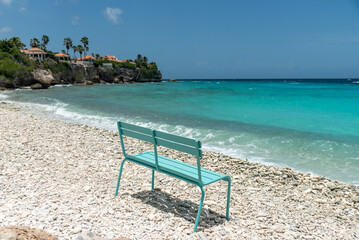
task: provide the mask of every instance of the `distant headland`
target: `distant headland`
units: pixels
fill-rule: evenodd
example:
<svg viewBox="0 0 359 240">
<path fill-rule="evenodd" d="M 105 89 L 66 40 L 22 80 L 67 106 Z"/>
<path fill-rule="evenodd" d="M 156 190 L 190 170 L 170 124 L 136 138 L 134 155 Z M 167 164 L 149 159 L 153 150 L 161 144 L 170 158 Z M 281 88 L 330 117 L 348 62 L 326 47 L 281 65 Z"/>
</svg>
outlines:
<svg viewBox="0 0 359 240">
<path fill-rule="evenodd" d="M 99 53 L 89 55 L 89 41 L 87 37 L 82 37 L 80 41 L 82 45 L 75 45 L 70 38 L 65 38 L 63 44 L 66 49 L 59 53 L 50 51 L 46 47 L 49 42 L 49 37 L 43 34 L 41 42 L 36 38 L 30 40 L 30 48 L 27 49 L 26 46 L 19 37 L 13 37 L 9 39 L 0 40 L 0 89 L 12 89 L 22 87 L 36 89 L 42 89 L 50 87 L 51 85 L 62 84 L 90 85 L 100 83 L 122 83 L 145 82 L 157 82 L 162 80 L 162 75 L 155 62 L 149 62 L 147 57 L 138 54 L 135 60 L 130 59 L 120 60 L 114 56 L 106 55 L 102 57 Z M 73 58 L 69 53 L 70 48 L 73 52 Z M 77 52 L 80 56 L 76 57 Z"/>
</svg>

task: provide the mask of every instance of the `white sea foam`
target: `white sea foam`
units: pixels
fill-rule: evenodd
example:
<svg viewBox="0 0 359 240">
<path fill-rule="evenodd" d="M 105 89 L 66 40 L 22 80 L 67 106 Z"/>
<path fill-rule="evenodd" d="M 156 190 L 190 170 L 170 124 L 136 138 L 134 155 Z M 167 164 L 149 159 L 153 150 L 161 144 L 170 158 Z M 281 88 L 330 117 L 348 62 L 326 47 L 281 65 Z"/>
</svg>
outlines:
<svg viewBox="0 0 359 240">
<path fill-rule="evenodd" d="M 50 86 L 50 88 L 64 87 L 74 86 L 70 84 L 58 84 L 56 85 Z"/>
<path fill-rule="evenodd" d="M 116 130 L 116 123 L 118 120 L 100 116 L 89 114 L 84 114 L 69 110 L 68 108 L 68 104 L 55 100 L 54 99 L 52 104 L 27 103 L 21 102 L 22 103 L 10 101 L 8 102 L 14 103 L 27 112 L 33 113 L 33 114 L 42 116 L 46 118 L 59 120 L 74 123 L 83 124 L 87 125 L 101 128 L 109 130 Z"/>
<path fill-rule="evenodd" d="M 0 94 L 0 100 L 3 100 L 8 99 L 8 95 L 4 94 Z"/>
</svg>

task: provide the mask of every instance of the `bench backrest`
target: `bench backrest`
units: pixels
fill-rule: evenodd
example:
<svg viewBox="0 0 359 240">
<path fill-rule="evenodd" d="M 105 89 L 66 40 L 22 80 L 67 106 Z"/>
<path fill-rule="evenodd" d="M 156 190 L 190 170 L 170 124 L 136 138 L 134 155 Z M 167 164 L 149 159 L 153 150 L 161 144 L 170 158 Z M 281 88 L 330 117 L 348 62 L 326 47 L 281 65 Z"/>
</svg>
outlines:
<svg viewBox="0 0 359 240">
<path fill-rule="evenodd" d="M 188 153 L 197 157 L 198 179 L 198 183 L 202 183 L 200 167 L 200 158 L 202 157 L 201 142 L 197 140 L 192 139 L 171 134 L 139 126 L 118 121 L 118 127 L 120 135 L 123 153 L 126 157 L 130 156 L 126 154 L 123 139 L 122 137 L 123 135 L 134 138 L 154 144 L 154 150 L 156 166 L 156 170 L 160 170 L 161 166 L 159 166 L 158 161 L 157 150 L 157 146 L 161 146 L 176 150 L 182 152 Z"/>
</svg>

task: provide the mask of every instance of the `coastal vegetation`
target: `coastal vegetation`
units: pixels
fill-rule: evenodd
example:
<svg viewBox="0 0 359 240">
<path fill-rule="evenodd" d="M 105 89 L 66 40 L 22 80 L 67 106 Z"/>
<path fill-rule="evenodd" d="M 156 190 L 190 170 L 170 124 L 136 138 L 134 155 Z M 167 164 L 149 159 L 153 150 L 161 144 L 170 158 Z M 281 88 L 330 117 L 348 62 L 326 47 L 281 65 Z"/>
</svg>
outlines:
<svg viewBox="0 0 359 240">
<path fill-rule="evenodd" d="M 86 37 L 82 37 L 79 44 L 75 44 L 71 38 L 64 38 L 63 45 L 66 50 L 62 50 L 60 55 L 46 48 L 51 39 L 47 35 L 43 35 L 40 40 L 35 37 L 29 40 L 30 49 L 26 49 L 26 46 L 19 37 L 13 37 L 9 39 L 0 40 L 0 88 L 14 88 L 24 86 L 29 86 L 41 81 L 33 77 L 39 71 L 47 71 L 46 74 L 52 75 L 55 80 L 51 80 L 51 84 L 66 83 L 85 83 L 89 81 L 101 83 L 106 82 L 128 82 L 161 80 L 162 76 L 155 62 L 148 62 L 148 58 L 139 54 L 134 61 L 131 59 L 123 60 L 119 60 L 113 56 L 109 56 L 102 57 L 97 53 L 92 53 L 91 56 L 87 55 L 89 51 L 89 39 Z M 71 48 L 73 52 L 73 59 L 68 53 Z M 45 88 L 50 84 L 46 84 L 41 86 Z M 81 57 L 76 59 L 76 53 Z"/>
<path fill-rule="evenodd" d="M 21 78 L 26 76 L 29 72 L 37 67 L 37 62 L 31 60 L 27 57 L 20 53 L 20 50 L 26 45 L 21 42 L 21 39 L 17 37 L 14 37 L 8 40 L 0 40 L 0 86 L 2 85 L 6 87 L 13 85 L 15 79 Z"/>
</svg>

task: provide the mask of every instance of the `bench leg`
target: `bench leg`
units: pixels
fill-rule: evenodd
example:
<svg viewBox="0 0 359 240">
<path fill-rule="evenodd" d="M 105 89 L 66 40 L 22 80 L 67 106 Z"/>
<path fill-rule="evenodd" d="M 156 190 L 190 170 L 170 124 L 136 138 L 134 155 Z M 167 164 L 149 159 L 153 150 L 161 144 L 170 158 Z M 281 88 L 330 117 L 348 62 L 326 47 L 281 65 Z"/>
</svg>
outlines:
<svg viewBox="0 0 359 240">
<path fill-rule="evenodd" d="M 198 231 L 197 230 L 197 226 L 200 218 L 202 208 L 205 195 L 205 193 L 203 187 L 200 187 L 201 189 L 202 194 L 200 203 L 196 219 L 194 228 L 194 232 Z"/>
<path fill-rule="evenodd" d="M 227 181 L 228 183 L 227 198 L 227 204 L 226 215 L 226 219 L 229 220 L 229 215 L 230 199 L 231 185 L 231 181 L 230 176 Z"/>
<path fill-rule="evenodd" d="M 152 170 L 152 190 L 154 190 L 154 176 L 155 172 L 156 171 Z"/>
<path fill-rule="evenodd" d="M 124 163 L 125 163 L 126 159 L 124 159 L 121 163 L 119 174 L 118 179 L 117 185 L 115 193 L 115 196 L 119 195 L 118 194 L 118 192 L 120 181 L 121 176 Z"/>
</svg>

